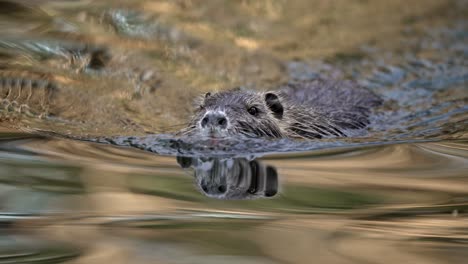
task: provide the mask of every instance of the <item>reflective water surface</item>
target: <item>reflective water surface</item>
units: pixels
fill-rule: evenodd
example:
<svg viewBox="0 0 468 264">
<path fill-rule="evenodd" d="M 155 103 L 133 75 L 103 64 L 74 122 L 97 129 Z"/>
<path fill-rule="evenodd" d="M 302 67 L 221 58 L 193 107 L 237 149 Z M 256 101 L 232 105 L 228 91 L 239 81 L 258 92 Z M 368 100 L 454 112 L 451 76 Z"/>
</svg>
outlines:
<svg viewBox="0 0 468 264">
<path fill-rule="evenodd" d="M 162 1 L 6 1 L 0 0 L 0 263 L 419 263 L 464 263 L 468 257 L 468 16 L 468 2 L 463 0 L 371 1 L 198 1 L 194 0 Z M 308 141 L 183 138 L 175 137 L 172 133 L 184 127 L 191 113 L 193 99 L 200 94 L 241 86 L 255 90 L 275 89 L 287 81 L 311 80 L 318 77 L 352 79 L 381 96 L 386 104 L 376 110 L 370 128 L 347 138 Z"/>
</svg>

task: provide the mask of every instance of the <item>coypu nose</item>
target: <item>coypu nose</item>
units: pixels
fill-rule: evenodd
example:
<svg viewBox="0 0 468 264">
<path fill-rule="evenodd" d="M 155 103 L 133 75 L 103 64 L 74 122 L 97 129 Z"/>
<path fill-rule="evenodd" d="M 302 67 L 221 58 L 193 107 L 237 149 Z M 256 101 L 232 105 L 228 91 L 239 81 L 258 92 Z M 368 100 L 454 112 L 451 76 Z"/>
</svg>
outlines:
<svg viewBox="0 0 468 264">
<path fill-rule="evenodd" d="M 228 124 L 227 118 L 226 117 L 224 113 L 218 112 L 208 112 L 201 121 L 201 126 L 202 128 L 211 127 L 215 128 L 218 127 L 222 129 L 226 129 Z"/>
</svg>

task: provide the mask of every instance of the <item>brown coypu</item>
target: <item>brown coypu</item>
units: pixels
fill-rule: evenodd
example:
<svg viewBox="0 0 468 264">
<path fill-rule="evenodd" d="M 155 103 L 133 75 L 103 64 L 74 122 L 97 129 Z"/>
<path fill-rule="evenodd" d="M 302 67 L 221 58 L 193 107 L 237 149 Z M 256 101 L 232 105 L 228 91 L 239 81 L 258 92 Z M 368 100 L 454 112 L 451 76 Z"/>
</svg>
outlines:
<svg viewBox="0 0 468 264">
<path fill-rule="evenodd" d="M 280 87 L 277 91 L 261 92 L 247 91 L 238 88 L 213 94 L 207 93 L 198 107 L 187 128 L 180 132 L 184 135 L 198 135 L 216 137 L 243 135 L 249 137 L 278 138 L 301 138 L 312 139 L 326 137 L 345 137 L 349 135 L 351 130 L 361 129 L 366 127 L 370 122 L 369 117 L 372 109 L 382 104 L 382 99 L 370 91 L 361 87 L 351 81 L 344 81 L 317 79 L 312 81 L 300 82 L 292 82 Z"/>
</svg>

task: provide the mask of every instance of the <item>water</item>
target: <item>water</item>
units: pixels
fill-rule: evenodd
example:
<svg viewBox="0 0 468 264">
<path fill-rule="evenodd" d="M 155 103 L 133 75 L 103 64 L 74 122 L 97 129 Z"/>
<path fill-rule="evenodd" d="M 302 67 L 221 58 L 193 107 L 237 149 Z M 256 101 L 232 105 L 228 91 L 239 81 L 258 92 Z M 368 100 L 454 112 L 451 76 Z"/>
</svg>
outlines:
<svg viewBox="0 0 468 264">
<path fill-rule="evenodd" d="M 468 140 L 468 88 L 467 1 L 279 1 L 126 1 L 64 1 L 0 1 L 0 75 L 35 80 L 37 90 L 8 95 L 0 111 L 0 263 L 199 263 L 409 263 L 464 263 L 468 256 Z M 191 102 L 197 95 L 238 86 L 260 90 L 273 89 L 286 81 L 314 79 L 318 77 L 353 79 L 383 97 L 386 104 L 376 112 L 368 131 L 349 138 L 311 141 L 217 140 L 175 137 L 171 134 L 184 126 L 192 108 Z M 28 107 L 16 103 L 29 96 Z"/>
</svg>

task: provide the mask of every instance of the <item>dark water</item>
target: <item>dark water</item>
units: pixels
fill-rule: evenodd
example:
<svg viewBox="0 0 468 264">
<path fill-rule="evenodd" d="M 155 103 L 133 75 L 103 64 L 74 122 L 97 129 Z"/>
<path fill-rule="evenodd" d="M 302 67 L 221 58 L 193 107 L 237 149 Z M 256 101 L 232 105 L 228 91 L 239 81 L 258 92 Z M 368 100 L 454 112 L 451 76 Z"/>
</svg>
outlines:
<svg viewBox="0 0 468 264">
<path fill-rule="evenodd" d="M 241 1 L 64 1 L 0 1 L 0 72 L 2 97 L 0 115 L 0 263 L 399 263 L 464 263 L 468 257 L 468 16 L 468 1 L 283 1 L 279 0 Z M 289 80 L 310 80 L 318 77 L 352 79 L 383 97 L 385 105 L 376 111 L 369 129 L 350 138 L 309 141 L 217 140 L 194 138 L 176 138 L 170 134 L 183 127 L 190 114 L 193 97 L 208 91 L 218 91 L 240 85 L 255 90 L 272 89 Z M 11 87 L 28 87 L 11 92 Z"/>
</svg>

